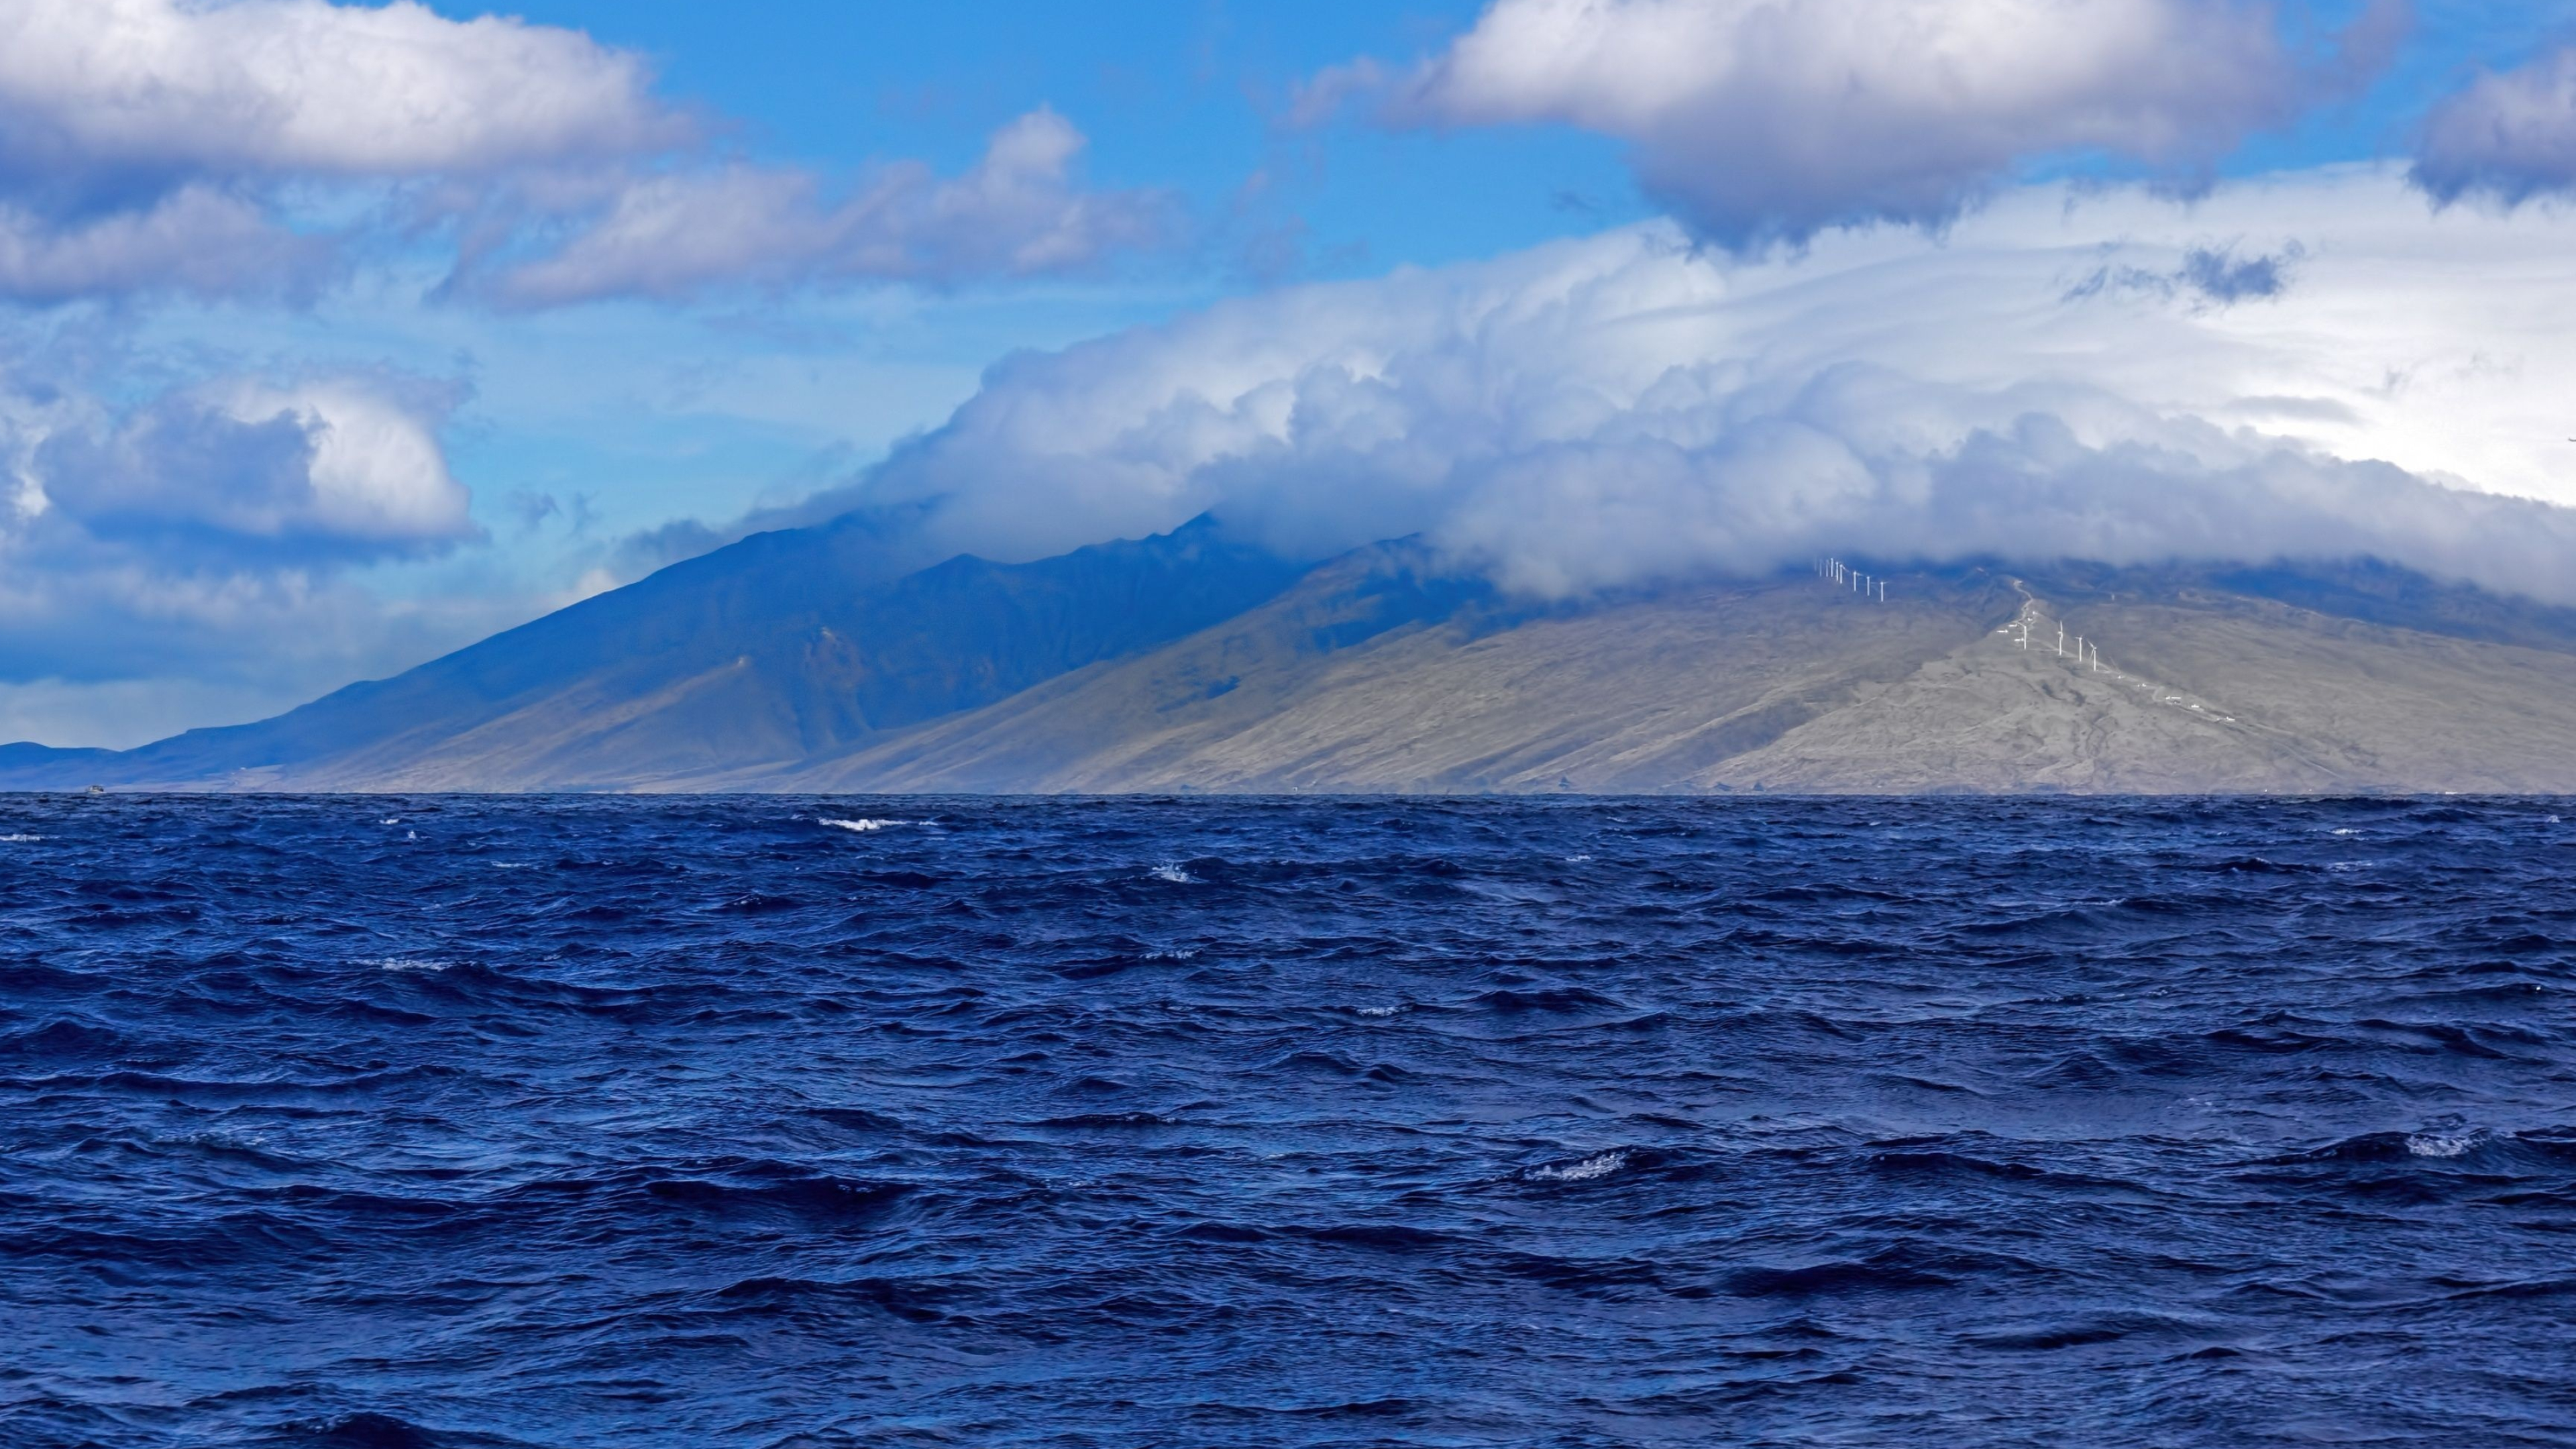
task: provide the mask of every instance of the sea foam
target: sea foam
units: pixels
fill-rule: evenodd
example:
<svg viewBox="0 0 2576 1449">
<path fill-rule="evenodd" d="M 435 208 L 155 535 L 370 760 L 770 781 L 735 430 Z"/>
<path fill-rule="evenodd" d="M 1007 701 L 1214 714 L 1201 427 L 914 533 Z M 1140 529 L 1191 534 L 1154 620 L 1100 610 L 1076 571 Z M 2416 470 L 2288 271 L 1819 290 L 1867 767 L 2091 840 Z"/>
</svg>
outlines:
<svg viewBox="0 0 2576 1449">
<path fill-rule="evenodd" d="M 1582 1182 L 1604 1178 L 1618 1171 L 1628 1163 L 1628 1152 L 1615 1149 L 1596 1154 L 1571 1164 L 1550 1164 L 1531 1169 L 1526 1175 L 1532 1180 L 1558 1182 Z"/>
</svg>

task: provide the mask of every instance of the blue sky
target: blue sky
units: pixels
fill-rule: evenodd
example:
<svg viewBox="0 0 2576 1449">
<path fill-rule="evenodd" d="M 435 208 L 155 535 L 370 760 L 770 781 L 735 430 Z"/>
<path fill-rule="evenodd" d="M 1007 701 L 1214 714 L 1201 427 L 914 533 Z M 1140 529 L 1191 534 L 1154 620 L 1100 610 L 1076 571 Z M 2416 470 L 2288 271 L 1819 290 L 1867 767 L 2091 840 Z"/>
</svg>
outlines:
<svg viewBox="0 0 2576 1449">
<path fill-rule="evenodd" d="M 348 680 L 391 672 L 763 522 L 795 522 L 867 492 L 976 501 L 1002 485 L 960 473 L 973 427 L 1064 361 L 987 372 L 1017 354 L 1139 358 L 1267 306 L 1283 319 L 1439 285 L 1464 294 L 1546 252 L 1646 230 L 1725 288 L 1801 269 L 1970 264 L 1987 221 L 2127 187 L 2177 221 L 2131 216 L 2093 236 L 1992 242 L 2050 256 L 2136 244 L 2261 258 L 2269 211 L 2226 233 L 2204 223 L 2269 178 L 2351 177 L 2311 225 L 2282 221 L 2286 277 L 2371 245 L 2421 250 L 2359 219 L 2339 251 L 2333 207 L 2377 218 L 2396 195 L 2430 228 L 2463 209 L 2518 229 L 2474 244 L 2509 248 L 2550 232 L 2576 179 L 2576 98 L 2560 120 L 2550 70 L 2576 32 L 2576 4 L 2073 0 L 2071 30 L 2034 26 L 2029 0 L 1795 0 L 1769 76 L 1719 54 L 1754 53 L 1755 0 L 1537 0 L 882 4 L 634 0 L 370 7 L 311 0 L 0 0 L 21 65 L 0 58 L 0 432 L 17 483 L 20 518 L 0 547 L 0 738 L 121 744 L 266 713 Z M 1013 494 L 954 516 L 1063 519 L 1044 529 L 958 523 L 954 544 L 1007 552 L 1160 521 L 1176 500 L 1208 501 L 1211 473 L 1137 484 L 1135 440 L 1030 443 L 1012 433 Z M 1919 23 L 1967 57 L 1957 112 L 1932 108 L 1835 20 L 1866 11 L 1864 30 Z M 2446 485 L 2545 495 L 2512 460 L 2409 454 L 2412 435 L 2382 430 L 2368 447 Z M 1877 76 L 1885 106 L 1805 115 L 1798 65 Z M 111 11 L 151 35 L 89 92 L 62 79 Z M 2183 297 L 2195 327 L 2240 330 L 2264 299 Z M 1387 354 L 1355 320 L 1299 360 Z M 416 67 L 373 84 L 420 102 L 405 110 L 349 81 L 397 50 Z M 1240 373 L 1264 342 L 1247 338 L 1186 365 Z M 1820 291 L 1807 331 L 1833 332 L 1849 283 Z M 2091 35 L 2146 35 L 2139 52 L 2084 59 Z M 1815 365 L 1887 365 L 1885 339 Z M 1321 488 L 1320 473 L 1264 482 L 1279 494 Z M 1249 384 L 1212 412 L 1249 418 Z M 167 116 L 119 106 L 147 86 Z M 1452 457 L 1441 497 L 1473 491 Z"/>
<path fill-rule="evenodd" d="M 1358 54 L 1419 54 L 1474 19 L 1475 6 L 1255 6 L 1181 2 L 1091 8 L 1035 3 L 960 6 L 773 4 L 748 25 L 703 4 L 541 4 L 509 11 L 649 56 L 666 97 L 708 111 L 728 148 L 829 174 L 915 157 L 945 172 L 970 166 L 994 129 L 1043 104 L 1084 130 L 1093 184 L 1178 191 L 1193 234 L 1164 252 L 1127 258 L 1095 275 L 944 289 L 878 288 L 680 307 L 615 303 L 507 322 L 415 305 L 434 272 L 388 278 L 373 298 L 339 297 L 307 313 L 171 312 L 152 324 L 170 344 L 403 366 L 473 378 L 478 393 L 456 437 L 456 465 L 497 534 L 515 532 L 506 505 L 517 490 L 593 494 L 601 531 L 618 532 L 678 517 L 719 517 L 811 488 L 814 468 L 856 464 L 964 401 L 985 365 L 1017 347 L 1048 348 L 1280 282 L 1482 257 L 1651 215 L 1609 139 L 1566 128 L 1393 134 L 1353 125 L 1322 134 L 1287 126 L 1282 112 L 1305 77 Z"/>
</svg>

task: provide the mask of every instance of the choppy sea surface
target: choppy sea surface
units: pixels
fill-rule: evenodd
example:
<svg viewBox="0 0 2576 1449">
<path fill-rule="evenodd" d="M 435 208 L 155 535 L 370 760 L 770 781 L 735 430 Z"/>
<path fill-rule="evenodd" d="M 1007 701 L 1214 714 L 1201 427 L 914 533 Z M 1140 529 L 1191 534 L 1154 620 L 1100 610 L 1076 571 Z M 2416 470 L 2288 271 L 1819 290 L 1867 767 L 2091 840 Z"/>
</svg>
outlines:
<svg viewBox="0 0 2576 1449">
<path fill-rule="evenodd" d="M 0 1442 L 12 1446 L 2576 1444 L 2576 802 L 1235 801 L 0 797 Z"/>
</svg>

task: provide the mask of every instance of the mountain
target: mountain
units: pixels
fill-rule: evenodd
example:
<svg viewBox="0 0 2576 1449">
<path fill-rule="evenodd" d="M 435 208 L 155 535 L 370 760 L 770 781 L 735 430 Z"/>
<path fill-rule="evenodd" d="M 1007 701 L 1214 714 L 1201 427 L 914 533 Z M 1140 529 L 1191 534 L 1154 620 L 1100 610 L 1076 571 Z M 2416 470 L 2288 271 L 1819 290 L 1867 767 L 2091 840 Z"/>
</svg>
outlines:
<svg viewBox="0 0 2576 1449">
<path fill-rule="evenodd" d="M 1685 586 L 1556 605 L 1519 599 L 1447 570 L 1420 544 L 1389 542 L 1303 568 L 1235 541 L 1205 519 L 1171 534 L 1010 566 L 964 556 L 909 573 L 857 522 L 757 536 L 388 680 L 357 685 L 266 723 L 192 733 L 124 753 L 0 747 L 0 788 L 467 790 L 1857 792 L 2576 792 L 2576 615 L 2364 562 L 2330 569 L 1969 566 L 1888 574 L 1885 603 L 1809 576 Z"/>
<path fill-rule="evenodd" d="M 885 545 L 852 520 L 834 526 L 760 534 L 497 636 L 389 680 L 360 683 L 266 722 L 197 731 L 122 753 L 0 749 L 0 788 L 61 788 L 82 784 L 241 789 L 561 790 L 671 788 L 714 771 L 789 766 L 848 742 L 984 705 L 1086 664 L 1139 651 L 1233 616 L 1293 583 L 1299 571 L 1263 552 L 1228 543 L 1207 523 L 1141 542 L 1108 543 L 1032 564 L 1000 565 L 965 556 L 887 580 Z"/>
<path fill-rule="evenodd" d="M 1006 700 L 855 746 L 792 771 L 733 780 L 740 787 L 844 790 L 1850 792 L 2066 790 L 2126 793 L 2576 790 L 2576 620 L 2369 566 L 2334 577 L 2292 573 L 2152 574 L 2065 570 L 2046 578 L 1991 568 L 1892 577 L 1889 603 L 1867 603 L 1808 577 L 1683 589 L 1567 610 L 1531 611 L 1431 582 L 1405 550 L 1383 548 L 1332 563 L 1246 615 L 1144 655 L 1073 673 Z M 2087 656 L 2057 653 L 2058 623 Z"/>
</svg>

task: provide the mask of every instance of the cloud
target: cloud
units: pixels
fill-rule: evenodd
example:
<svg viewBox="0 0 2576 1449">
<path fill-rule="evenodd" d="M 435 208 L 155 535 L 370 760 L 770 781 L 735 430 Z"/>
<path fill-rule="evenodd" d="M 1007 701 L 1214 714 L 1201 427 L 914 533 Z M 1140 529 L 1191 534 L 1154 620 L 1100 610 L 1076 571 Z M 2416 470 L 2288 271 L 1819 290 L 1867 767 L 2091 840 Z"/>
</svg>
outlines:
<svg viewBox="0 0 2576 1449">
<path fill-rule="evenodd" d="M 2223 307 L 2242 302 L 2278 298 L 2289 288 L 2295 268 L 2306 252 L 2295 240 L 2276 253 L 2239 257 L 2233 243 L 2191 247 L 2184 252 L 2179 266 L 2167 272 L 2127 265 L 2099 267 L 2064 294 L 2069 301 L 2115 292 L 2149 294 L 2165 299 L 2188 298 L 2200 305 Z"/>
<path fill-rule="evenodd" d="M 1933 563 L 1982 555 L 2113 560 L 2381 557 L 2447 577 L 2576 602 L 2576 529 L 2563 403 L 2576 354 L 2576 225 L 2427 211 L 2398 176 L 2362 170 L 2223 186 L 2190 207 L 2145 191 L 2017 190 L 1937 244 L 1900 232 L 1837 233 L 1799 254 L 1746 262 L 1707 252 L 1670 225 L 1642 226 L 1484 263 L 1284 290 L 1050 353 L 1007 358 L 945 426 L 902 447 L 847 498 L 875 508 L 919 507 L 939 546 L 1023 558 L 1174 526 L 1204 509 L 1309 556 L 1418 530 L 1469 566 L 1536 594 L 1572 594 L 1703 573 L 1766 573 L 1824 549 Z M 2072 283 L 2102 268 L 2166 279 L 2168 287 L 2081 292 Z M 2214 305 L 2232 291 L 2261 305 Z"/>
<path fill-rule="evenodd" d="M 2540 196 L 2576 192 L 2576 45 L 2547 51 L 2517 69 L 2485 74 L 2435 107 L 2425 123 L 2412 176 L 2415 183 L 2442 204 L 2473 196 L 2487 196 L 2511 207 Z"/>
<path fill-rule="evenodd" d="M 1639 182 L 1701 237 L 1741 251 L 1804 241 L 1830 228 L 1878 221 L 1940 228 L 2034 159 L 2089 155 L 2196 182 L 2250 133 L 2284 124 L 2357 72 L 2376 67 L 2406 19 L 2402 3 L 2375 3 L 2326 56 L 2302 55 L 2286 41 L 2271 7 L 2235 0 L 1495 0 L 1466 35 L 1409 73 L 1366 61 L 1319 76 L 1300 108 L 1308 120 L 1355 95 L 1374 100 L 1380 121 L 1396 126 L 1571 125 L 1628 141 Z"/>
<path fill-rule="evenodd" d="M 99 649 L 102 637 L 133 629 L 128 645 L 147 652 L 156 627 L 180 640 L 255 601 L 315 596 L 352 566 L 437 556 L 482 535 L 469 516 L 470 495 L 448 468 L 437 434 L 453 395 L 394 378 L 316 377 L 283 385 L 244 377 L 205 381 L 119 408 L 48 378 L 77 378 L 81 367 L 58 355 L 25 367 L 0 358 L 0 650 L 0 667 L 21 678 L 31 658 Z M 244 638 L 235 647 L 277 647 L 285 641 Z"/>
<path fill-rule="evenodd" d="M 0 296 L 39 304 L 155 290 L 209 297 L 235 296 L 306 300 L 337 275 L 340 265 L 329 240 L 295 233 L 238 197 L 192 184 L 136 209 L 63 222 L 0 200 Z"/>
<path fill-rule="evenodd" d="M 340 273 L 345 238 L 292 222 L 296 188 L 366 188 L 462 178 L 489 186 L 528 168 L 600 164 L 684 145 L 698 127 L 653 96 L 643 62 L 572 31 L 491 17 L 455 22 L 409 0 L 376 7 L 316 1 L 0 0 L 0 297 L 34 304 L 154 292 L 304 301 Z"/>
<path fill-rule="evenodd" d="M 1961 394 L 1855 364 L 1817 376 L 1797 395 L 1706 440 L 1677 437 L 1669 424 L 1555 443 L 1498 462 L 1433 530 L 1459 556 L 1523 590 L 1557 596 L 1703 572 L 1764 574 L 1798 553 L 1844 549 L 1872 557 L 1943 561 L 1985 556 L 2140 564 L 2175 560 L 2390 557 L 2452 577 L 2474 577 L 2576 600 L 2576 583 L 2557 578 L 2576 547 L 2576 510 L 2440 488 L 2384 462 L 2341 460 L 2290 441 L 2148 412 L 2096 391 L 2044 389 L 1998 395 Z M 1968 423 L 1943 447 L 1891 446 L 1875 419 L 1891 411 Z"/>
<path fill-rule="evenodd" d="M 127 542 L 193 563 L 337 562 L 435 553 L 480 533 L 468 517 L 469 494 L 450 474 L 429 422 L 361 384 L 339 379 L 281 390 L 243 381 L 162 397 L 106 430 L 66 428 L 33 445 L 25 471 L 46 509 L 74 521 L 94 539 Z"/>
<path fill-rule="evenodd" d="M 971 278 L 1020 277 L 1091 270 L 1117 251 L 1151 245 L 1168 231 L 1170 202 L 1156 193 L 1095 193 L 1080 188 L 1074 170 L 1086 139 L 1053 110 L 1039 109 L 999 130 L 974 168 L 945 180 L 918 163 L 896 163 L 846 199 L 828 199 L 818 179 L 801 171 L 745 165 L 648 175 L 616 191 L 548 255 L 461 274 L 458 289 L 507 308 L 546 307 L 622 295 L 673 299 L 742 286 L 774 290 L 822 280 L 876 279 L 949 283 Z"/>
<path fill-rule="evenodd" d="M 166 726 L 256 718 L 357 678 L 389 673 L 523 619 L 538 604 L 515 586 L 391 592 L 372 571 L 441 559 L 470 573 L 481 533 L 468 515 L 469 495 L 447 464 L 439 434 L 459 397 L 455 389 L 389 374 L 206 378 L 124 402 L 121 396 L 151 365 L 127 351 L 113 329 L 74 320 L 46 327 L 0 318 L 0 725 L 0 736 L 133 742 Z"/>
<path fill-rule="evenodd" d="M 162 293 L 304 301 L 348 270 L 353 254 L 456 243 L 459 262 L 444 295 L 523 309 L 626 296 L 666 300 L 743 287 L 770 291 L 856 281 L 951 282 L 1077 272 L 1166 238 L 1169 203 L 1157 194 L 1086 191 L 1075 178 L 1083 137 L 1059 115 L 1040 109 L 1003 128 L 975 168 L 945 179 L 916 162 L 893 162 L 844 195 L 815 173 L 719 156 L 702 119 L 657 97 L 644 60 L 575 31 L 496 16 L 451 20 L 412 0 L 374 6 L 311 0 L 0 0 L 0 299 L 46 305 L 86 297 Z"/>
<path fill-rule="evenodd" d="M 219 4 L 164 0 L 0 0 L 0 171 L 58 187 L 125 177 L 379 177 L 487 173 L 529 164 L 607 158 L 660 150 L 687 138 L 688 122 L 649 95 L 650 76 L 638 57 L 599 45 L 577 32 L 493 16 L 454 22 L 411 0 L 379 6 L 336 5 L 319 0 L 240 0 Z"/>
<path fill-rule="evenodd" d="M 2288 288 L 2290 272 L 2305 252 L 2294 242 L 2280 253 L 2238 259 L 2232 247 L 2200 247 L 2187 252 L 2178 278 L 2211 302 L 2222 305 L 2246 300 L 2278 298 Z"/>
</svg>

